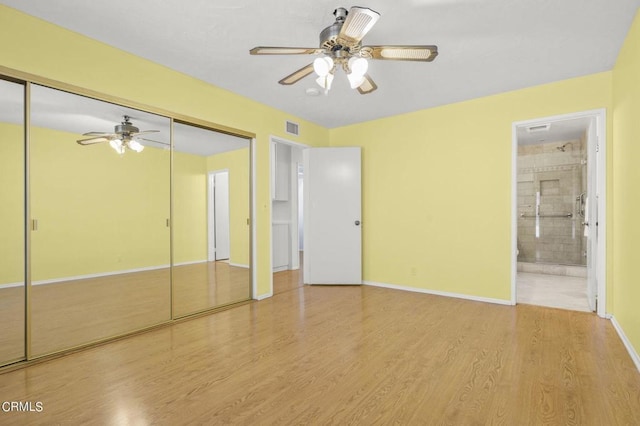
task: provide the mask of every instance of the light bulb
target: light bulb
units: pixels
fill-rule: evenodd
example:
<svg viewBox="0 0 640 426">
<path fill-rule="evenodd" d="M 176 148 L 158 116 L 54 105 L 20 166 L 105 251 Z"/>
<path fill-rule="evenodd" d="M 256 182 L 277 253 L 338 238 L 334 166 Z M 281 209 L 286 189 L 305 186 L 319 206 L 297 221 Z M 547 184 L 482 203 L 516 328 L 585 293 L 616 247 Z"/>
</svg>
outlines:
<svg viewBox="0 0 640 426">
<path fill-rule="evenodd" d="M 357 57 L 351 57 L 348 62 L 349 68 L 352 74 L 355 74 L 360 76 L 364 76 L 368 69 L 368 63 L 365 58 Z"/>
<path fill-rule="evenodd" d="M 112 148 L 119 154 L 123 154 L 125 150 L 121 140 L 119 139 L 112 139 L 109 143 Z"/>
<path fill-rule="evenodd" d="M 325 94 L 329 89 L 330 91 L 331 86 L 334 76 L 333 74 L 326 74 L 328 75 L 318 77 L 316 80 L 317 84 L 325 90 Z"/>
<path fill-rule="evenodd" d="M 363 75 L 356 75 L 358 74 L 352 72 L 352 73 L 348 74 L 347 77 L 349 81 L 350 85 L 351 88 L 354 89 L 358 88 L 360 86 L 364 83 L 365 79 Z"/>
<path fill-rule="evenodd" d="M 334 65 L 332 58 L 328 57 L 319 57 L 314 60 L 313 66 L 314 70 L 318 76 L 323 77 L 329 74 L 332 69 Z"/>
<path fill-rule="evenodd" d="M 128 147 L 132 150 L 136 152 L 142 152 L 144 148 L 144 146 L 137 141 L 135 140 L 130 140 L 128 144 Z"/>
</svg>

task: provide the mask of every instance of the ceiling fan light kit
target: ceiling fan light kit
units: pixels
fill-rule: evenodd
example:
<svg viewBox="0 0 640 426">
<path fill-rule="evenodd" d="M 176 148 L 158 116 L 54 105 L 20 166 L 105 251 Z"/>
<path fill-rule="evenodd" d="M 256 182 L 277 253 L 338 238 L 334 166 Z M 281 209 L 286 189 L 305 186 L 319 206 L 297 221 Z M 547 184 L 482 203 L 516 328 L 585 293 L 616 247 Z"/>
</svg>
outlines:
<svg viewBox="0 0 640 426">
<path fill-rule="evenodd" d="M 123 145 L 122 141 L 119 139 L 114 139 L 110 141 L 109 140 L 109 145 L 119 154 L 124 154 L 125 150 L 125 148 Z"/>
<path fill-rule="evenodd" d="M 394 46 L 389 45 L 375 46 L 362 46 L 362 40 L 380 18 L 380 14 L 368 8 L 354 6 L 348 11 L 344 8 L 337 8 L 334 12 L 335 22 L 320 33 L 320 48 L 256 47 L 250 50 L 251 55 L 323 55 L 310 64 L 296 71 L 278 82 L 284 85 L 292 85 L 315 71 L 318 85 L 323 88 L 326 95 L 330 89 L 336 69 L 341 68 L 346 74 L 352 89 L 357 89 L 359 93 L 364 94 L 372 93 L 378 87 L 367 73 L 369 65 L 367 59 L 384 60 L 396 60 L 432 62 L 438 54 L 437 45 L 416 45 Z"/>
<path fill-rule="evenodd" d="M 131 122 L 129 116 L 125 115 L 121 124 L 115 125 L 113 133 L 95 132 L 89 132 L 82 135 L 85 136 L 92 136 L 89 138 L 77 140 L 77 143 L 84 146 L 107 142 L 119 154 L 124 154 L 127 149 L 140 153 L 145 149 L 140 140 L 145 140 L 150 142 L 161 143 L 156 141 L 139 137 L 139 135 L 158 132 L 160 130 L 152 130 L 140 131 L 138 127 L 134 126 Z"/>
</svg>

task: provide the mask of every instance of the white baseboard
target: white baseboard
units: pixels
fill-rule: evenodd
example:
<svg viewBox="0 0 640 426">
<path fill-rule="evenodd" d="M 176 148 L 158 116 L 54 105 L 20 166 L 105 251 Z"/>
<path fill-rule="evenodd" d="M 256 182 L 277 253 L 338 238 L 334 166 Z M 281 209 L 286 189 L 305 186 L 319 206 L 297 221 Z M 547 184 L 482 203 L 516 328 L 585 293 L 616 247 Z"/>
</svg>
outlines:
<svg viewBox="0 0 640 426">
<path fill-rule="evenodd" d="M 230 262 L 229 264 L 230 266 L 242 268 L 249 269 L 249 265 L 245 264 L 241 264 L 233 263 Z"/>
<path fill-rule="evenodd" d="M 368 281 L 363 281 L 363 284 L 371 286 L 407 291 L 421 293 L 462 299 L 503 305 L 512 305 L 511 301 L 507 300 L 482 297 L 456 293 L 444 292 L 413 287 Z"/>
<path fill-rule="evenodd" d="M 73 276 L 42 280 L 32 281 L 32 285 L 42 285 L 93 278 L 97 278 L 118 275 L 122 274 L 142 272 L 169 268 L 170 264 L 165 264 L 161 265 L 146 267 L 98 273 Z M 209 262 L 206 260 L 198 260 L 194 261 L 190 261 L 177 263 L 173 266 L 184 266 L 205 263 Z M 0 284 L 0 288 L 11 288 L 24 286 L 24 282 L 15 282 L 17 283 Z M 231 264 L 229 265 L 244 268 L 249 268 L 249 265 L 237 264 Z"/>
<path fill-rule="evenodd" d="M 99 273 L 74 276 L 66 277 L 44 280 L 32 281 L 32 285 L 41 285 L 57 283 L 61 282 L 103 277 L 123 274 L 141 272 L 170 268 L 170 264 L 165 264 L 167 265 L 162 265 L 131 269 Z"/>
<path fill-rule="evenodd" d="M 273 292 L 270 292 L 268 293 L 256 296 L 254 296 L 254 300 L 256 300 L 260 301 L 264 300 L 273 296 Z"/>
<path fill-rule="evenodd" d="M 175 263 L 174 266 L 184 266 L 196 264 L 206 263 L 209 261 L 205 259 L 202 260 L 189 261 L 185 262 Z"/>
<path fill-rule="evenodd" d="M 26 284 L 23 282 L 16 282 L 12 283 L 0 284 L 0 289 L 3 288 L 9 288 L 22 287 Z"/>
<path fill-rule="evenodd" d="M 610 319 L 612 324 L 617 332 L 627 350 L 633 361 L 637 369 L 640 371 L 640 357 L 638 353 L 633 346 L 631 342 L 626 335 L 623 330 L 621 326 L 617 321 L 613 315 Z"/>
<path fill-rule="evenodd" d="M 32 281 L 32 285 L 43 285 L 87 279 L 104 277 L 132 273 L 149 271 L 169 268 L 169 264 L 163 265 L 132 269 L 98 273 L 73 276 L 57 278 L 45 280 L 40 280 Z M 18 283 L 0 284 L 0 288 L 4 288 L 19 287 L 24 285 L 23 281 Z"/>
</svg>

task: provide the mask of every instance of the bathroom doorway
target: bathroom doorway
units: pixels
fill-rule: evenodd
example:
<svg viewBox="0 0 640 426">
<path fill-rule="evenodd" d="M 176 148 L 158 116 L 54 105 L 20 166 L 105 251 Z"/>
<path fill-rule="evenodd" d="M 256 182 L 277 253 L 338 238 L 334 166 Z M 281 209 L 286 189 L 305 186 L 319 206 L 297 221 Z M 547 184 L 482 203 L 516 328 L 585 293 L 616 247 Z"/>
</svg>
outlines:
<svg viewBox="0 0 640 426">
<path fill-rule="evenodd" d="M 513 123 L 513 220 L 512 302 L 591 312 L 604 316 L 604 244 L 599 244 L 604 238 L 604 110 L 586 112 Z"/>
</svg>

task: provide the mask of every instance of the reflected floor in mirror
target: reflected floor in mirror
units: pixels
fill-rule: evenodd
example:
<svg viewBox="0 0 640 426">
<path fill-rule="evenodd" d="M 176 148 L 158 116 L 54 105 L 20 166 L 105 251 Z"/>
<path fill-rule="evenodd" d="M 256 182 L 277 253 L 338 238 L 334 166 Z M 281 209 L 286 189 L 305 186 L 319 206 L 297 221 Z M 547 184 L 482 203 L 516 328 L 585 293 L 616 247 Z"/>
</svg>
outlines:
<svg viewBox="0 0 640 426">
<path fill-rule="evenodd" d="M 177 317 L 186 315 L 214 307 L 221 306 L 250 299 L 250 269 L 230 265 L 228 261 L 215 261 L 176 266 L 173 270 L 173 278 L 174 294 L 173 298 L 174 308 L 174 315 Z"/>
<path fill-rule="evenodd" d="M 35 357 L 134 331 L 167 321 L 171 318 L 170 268 L 163 268 L 154 270 L 59 282 L 32 286 L 32 352 Z M 185 315 L 210 308 L 250 299 L 249 269 L 231 266 L 225 262 L 207 262 L 176 267 L 174 273 L 174 302 L 177 315 Z M 24 287 L 0 288 L 0 320 L 5 330 L 0 335 L 0 360 L 15 360 L 23 357 L 24 329 Z"/>
<path fill-rule="evenodd" d="M 366 286 L 303 286 L 260 301 L 168 326 L 0 375 L 0 393 L 4 400 L 42 402 L 43 412 L 0 413 L 0 424 L 450 424 L 458 425 L 479 424 L 568 424 L 591 425 L 640 424 L 640 376 L 610 321 L 586 313 L 527 305 L 507 306 Z"/>
<path fill-rule="evenodd" d="M 12 361 L 16 361 L 24 358 L 24 354 L 25 330 L 24 326 L 25 320 L 24 309 L 24 286 L 20 286 L 0 288 L 0 324 L 2 324 L 0 331 L 0 364 Z"/>
<path fill-rule="evenodd" d="M 43 355 L 126 333 L 162 322 L 169 319 L 169 269 L 113 275 L 109 276 L 52 283 L 44 285 L 33 285 L 31 290 L 32 324 L 31 329 L 32 355 L 37 356 Z M 0 299 L 3 308 L 0 312 L 0 320 L 2 324 L 13 324 L 1 333 L 0 352 L 4 360 L 24 358 L 24 287 L 0 289 Z M 18 358 L 14 352 L 10 358 L 5 353 L 10 348 L 22 348 Z"/>
<path fill-rule="evenodd" d="M 32 285 L 31 290 L 32 323 L 31 330 L 31 345 L 34 356 L 42 355 L 122 334 L 170 320 L 170 268 L 154 270 L 128 273 L 40 285 Z"/>
<path fill-rule="evenodd" d="M 169 268 L 156 270 L 58 282 L 39 285 L 32 285 L 31 290 L 31 347 L 33 356 L 39 356 L 129 332 L 168 320 L 170 315 Z M 13 324 L 12 329 L 19 332 L 11 333 L 11 341 L 2 340 L 2 347 L 24 347 L 24 287 L 0 288 L 0 300 L 3 308 L 0 312 L 0 320 L 2 324 Z M 25 357 L 22 351 L 20 358 Z M 6 351 L 0 348 L 0 353 Z"/>
</svg>

